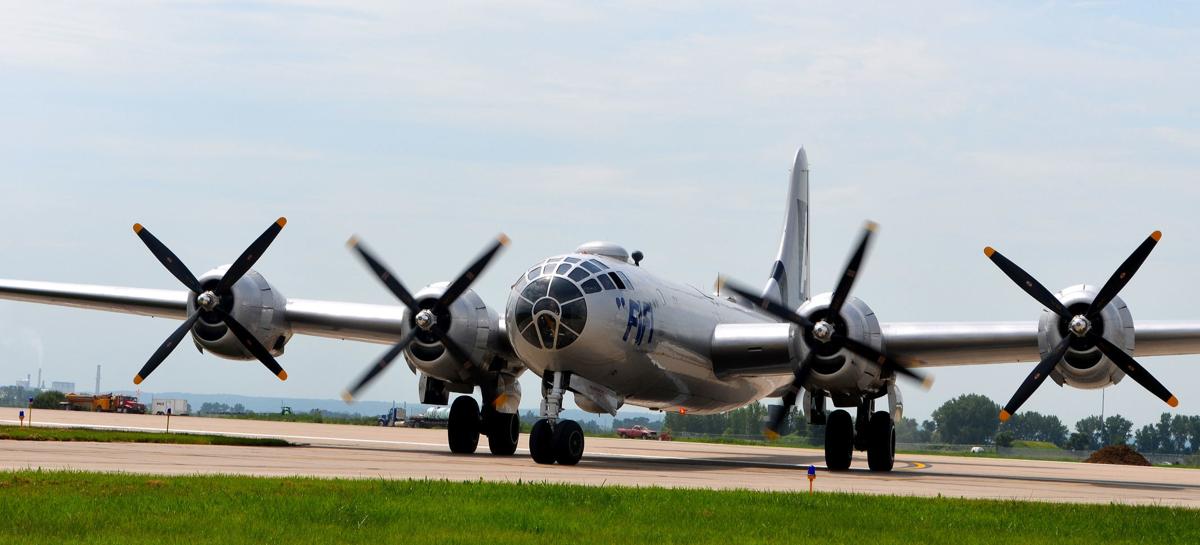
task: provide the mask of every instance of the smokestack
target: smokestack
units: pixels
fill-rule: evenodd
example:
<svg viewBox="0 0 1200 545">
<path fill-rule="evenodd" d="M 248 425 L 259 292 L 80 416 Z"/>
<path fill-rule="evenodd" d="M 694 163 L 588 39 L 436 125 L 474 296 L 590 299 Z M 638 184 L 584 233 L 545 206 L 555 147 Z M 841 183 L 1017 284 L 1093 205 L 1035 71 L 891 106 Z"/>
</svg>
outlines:
<svg viewBox="0 0 1200 545">
<path fill-rule="evenodd" d="M 100 392 L 101 370 L 101 367 L 98 363 L 96 373 L 96 378 L 94 394 L 99 396 Z"/>
<path fill-rule="evenodd" d="M 39 379 L 36 385 L 35 384 L 35 388 L 40 389 L 38 390 L 43 389 L 44 385 L 42 381 L 42 370 L 43 369 L 39 368 Z"/>
</svg>

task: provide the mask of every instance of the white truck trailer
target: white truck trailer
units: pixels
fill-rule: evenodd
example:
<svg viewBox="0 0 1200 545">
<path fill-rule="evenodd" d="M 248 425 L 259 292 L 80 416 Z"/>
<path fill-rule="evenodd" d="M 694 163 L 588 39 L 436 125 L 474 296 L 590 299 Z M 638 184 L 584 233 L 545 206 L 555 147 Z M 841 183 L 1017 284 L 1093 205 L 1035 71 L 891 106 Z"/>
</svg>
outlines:
<svg viewBox="0 0 1200 545">
<path fill-rule="evenodd" d="M 188 415 L 190 412 L 190 408 L 186 399 L 163 399 L 155 398 L 152 403 L 151 412 L 156 415 L 166 415 L 169 408 L 171 413 L 176 416 L 183 415 Z"/>
</svg>

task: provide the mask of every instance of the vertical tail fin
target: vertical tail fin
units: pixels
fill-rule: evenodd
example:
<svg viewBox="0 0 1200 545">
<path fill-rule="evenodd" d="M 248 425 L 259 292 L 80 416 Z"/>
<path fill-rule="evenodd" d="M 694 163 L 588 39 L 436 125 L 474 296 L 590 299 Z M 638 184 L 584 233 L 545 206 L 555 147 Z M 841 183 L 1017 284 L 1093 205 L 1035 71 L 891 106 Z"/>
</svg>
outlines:
<svg viewBox="0 0 1200 545">
<path fill-rule="evenodd" d="M 798 150 L 790 176 L 789 190 L 787 200 L 786 217 L 776 259 L 762 296 L 793 308 L 797 307 L 810 297 L 809 264 L 809 170 L 806 153 L 803 147 Z"/>
</svg>

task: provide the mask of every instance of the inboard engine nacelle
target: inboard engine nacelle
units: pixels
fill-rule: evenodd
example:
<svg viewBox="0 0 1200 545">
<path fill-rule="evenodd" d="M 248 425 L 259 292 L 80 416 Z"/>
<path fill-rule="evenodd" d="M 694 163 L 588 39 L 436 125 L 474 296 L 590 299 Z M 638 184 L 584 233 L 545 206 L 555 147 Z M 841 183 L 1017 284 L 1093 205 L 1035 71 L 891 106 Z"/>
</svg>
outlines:
<svg viewBox="0 0 1200 545">
<path fill-rule="evenodd" d="M 722 324 L 715 327 L 711 345 L 711 356 L 717 377 L 754 376 L 791 373 L 800 359 L 811 351 L 815 352 L 810 383 L 820 389 L 851 391 L 877 390 L 881 383 L 879 366 L 855 356 L 834 343 L 823 342 L 788 323 L 758 323 L 754 324 Z M 881 329 L 875 314 L 863 301 L 852 297 L 847 300 L 839 316 L 832 316 L 828 311 L 832 293 L 819 294 L 802 305 L 796 313 L 811 321 L 828 320 L 841 333 L 877 349 L 881 347 Z"/>
<path fill-rule="evenodd" d="M 419 317 L 410 312 L 405 313 L 406 328 L 418 328 L 415 339 L 405 351 L 405 358 L 424 373 L 440 379 L 452 382 L 460 381 L 473 383 L 474 375 L 481 371 L 501 371 L 489 367 L 496 357 L 503 357 L 503 348 L 507 343 L 502 324 L 495 311 L 489 308 L 473 290 L 468 289 L 447 308 L 441 311 L 432 327 L 439 329 L 452 339 L 457 346 L 466 351 L 470 361 L 463 361 L 444 346 L 433 331 L 420 330 L 416 321 Z M 432 309 L 449 284 L 445 282 L 440 282 L 425 287 L 414 296 L 420 309 Z M 479 369 L 474 365 L 481 365 L 487 369 Z"/>
<path fill-rule="evenodd" d="M 286 298 L 257 272 L 250 270 L 231 287 L 232 296 L 221 297 L 218 307 L 230 314 L 247 329 L 276 357 L 283 354 L 286 343 L 291 339 L 292 331 L 286 320 Z M 215 312 L 200 310 L 200 316 L 191 332 L 197 347 L 220 357 L 235 360 L 252 360 L 256 359 L 236 337 Z M 205 290 L 214 289 L 229 266 L 225 266 L 205 273 L 198 279 Z M 191 293 L 188 300 L 188 313 L 197 312 L 197 294 Z"/>
</svg>

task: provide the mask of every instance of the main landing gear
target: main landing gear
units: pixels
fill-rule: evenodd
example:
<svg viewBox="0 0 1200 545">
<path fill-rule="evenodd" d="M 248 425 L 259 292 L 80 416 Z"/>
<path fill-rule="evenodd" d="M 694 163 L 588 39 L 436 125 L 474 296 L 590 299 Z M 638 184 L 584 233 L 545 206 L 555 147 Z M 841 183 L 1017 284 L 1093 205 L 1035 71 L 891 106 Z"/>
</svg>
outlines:
<svg viewBox="0 0 1200 545">
<path fill-rule="evenodd" d="M 576 465 L 581 460 L 585 445 L 583 430 L 575 420 L 558 420 L 568 376 L 561 372 L 555 373 L 547 372 L 543 379 L 544 398 L 541 407 L 541 418 L 534 425 L 529 436 L 529 446 L 532 458 L 539 464 L 549 464 Z"/>
<path fill-rule="evenodd" d="M 448 425 L 448 442 L 452 452 L 462 454 L 470 454 L 476 451 L 481 433 L 486 434 L 490 452 L 495 455 L 511 455 L 515 452 L 519 435 L 519 416 L 514 413 L 502 413 L 493 408 L 489 402 L 482 410 L 472 396 L 459 396 L 451 406 Z"/>
<path fill-rule="evenodd" d="M 870 471 L 885 472 L 893 470 L 895 455 L 895 428 L 892 414 L 887 411 L 874 411 L 874 400 L 868 400 L 859 406 L 857 412 L 857 421 L 852 421 L 850 414 L 844 410 L 835 410 L 828 416 L 825 432 L 825 454 L 827 468 L 832 471 L 844 471 L 850 468 L 853 450 L 866 451 Z"/>
</svg>

